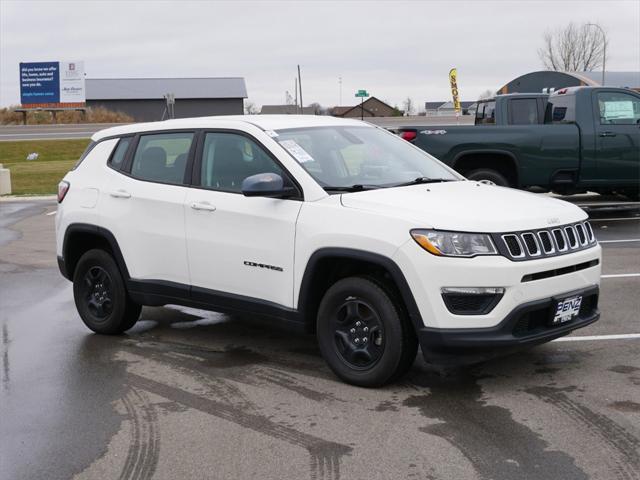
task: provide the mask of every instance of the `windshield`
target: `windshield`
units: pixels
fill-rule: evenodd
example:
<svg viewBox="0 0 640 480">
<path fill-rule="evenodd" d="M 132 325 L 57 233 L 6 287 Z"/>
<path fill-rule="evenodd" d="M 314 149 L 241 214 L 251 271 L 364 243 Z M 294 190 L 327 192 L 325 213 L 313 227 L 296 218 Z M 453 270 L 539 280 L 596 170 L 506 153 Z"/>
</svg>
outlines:
<svg viewBox="0 0 640 480">
<path fill-rule="evenodd" d="M 333 187 L 342 188 L 357 186 L 372 188 L 394 186 L 422 179 L 461 180 L 458 176 L 433 157 L 411 145 L 405 140 L 377 128 L 362 126 L 329 126 L 278 130 L 275 139 L 319 184 L 329 190 Z"/>
</svg>

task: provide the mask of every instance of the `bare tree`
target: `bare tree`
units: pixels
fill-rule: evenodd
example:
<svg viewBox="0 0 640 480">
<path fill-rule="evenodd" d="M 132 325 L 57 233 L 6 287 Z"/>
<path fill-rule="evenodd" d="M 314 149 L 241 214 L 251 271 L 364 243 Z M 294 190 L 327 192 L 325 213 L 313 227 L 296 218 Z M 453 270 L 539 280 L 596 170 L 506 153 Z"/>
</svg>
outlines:
<svg viewBox="0 0 640 480">
<path fill-rule="evenodd" d="M 608 41 L 604 32 L 598 25 L 587 23 L 579 25 L 570 22 L 565 28 L 546 32 L 544 36 L 544 46 L 537 51 L 544 66 L 549 70 L 578 72 L 583 71 L 592 71 L 602 66 L 605 52 Z"/>
<path fill-rule="evenodd" d="M 307 106 L 313 109 L 315 115 L 326 115 L 328 114 L 327 109 L 323 107 L 317 102 L 312 103 Z"/>
<path fill-rule="evenodd" d="M 256 114 L 258 113 L 258 109 L 254 102 L 247 100 L 244 105 L 244 108 L 245 114 L 251 115 Z"/>
<path fill-rule="evenodd" d="M 410 115 L 412 114 L 414 110 L 414 106 L 413 101 L 410 97 L 408 97 L 403 101 L 403 105 L 404 109 L 406 115 Z"/>
<path fill-rule="evenodd" d="M 489 89 L 488 89 L 484 91 L 479 95 L 479 100 L 481 100 L 491 98 L 495 96 L 496 94 L 497 93 Z"/>
</svg>

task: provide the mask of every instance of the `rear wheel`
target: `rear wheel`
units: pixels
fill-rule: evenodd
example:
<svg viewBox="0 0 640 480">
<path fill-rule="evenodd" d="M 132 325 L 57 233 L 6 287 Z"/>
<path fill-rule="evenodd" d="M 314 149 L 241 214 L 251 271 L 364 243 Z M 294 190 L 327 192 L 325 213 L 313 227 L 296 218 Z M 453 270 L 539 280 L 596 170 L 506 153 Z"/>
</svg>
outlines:
<svg viewBox="0 0 640 480">
<path fill-rule="evenodd" d="M 395 304 L 390 294 L 382 287 L 370 279 L 361 277 L 350 277 L 338 281 L 327 290 L 320 304 L 317 321 L 317 332 L 320 349 L 324 358 L 334 373 L 347 383 L 365 387 L 373 387 L 383 385 L 405 373 L 413 363 L 417 352 L 417 340 L 414 330 L 399 305 Z"/>
<path fill-rule="evenodd" d="M 465 176 L 470 180 L 477 181 L 477 182 L 486 184 L 506 187 L 510 187 L 511 185 L 507 178 L 502 174 L 496 171 L 491 169 L 481 168 L 470 172 Z"/>
<path fill-rule="evenodd" d="M 103 250 L 94 249 L 85 253 L 80 259 L 74 272 L 73 283 L 74 299 L 79 314 L 85 325 L 96 333 L 107 334 L 119 334 L 133 327 L 140 315 L 141 306 L 131 301 L 127 295 L 125 285 L 119 270 L 112 256 Z"/>
</svg>

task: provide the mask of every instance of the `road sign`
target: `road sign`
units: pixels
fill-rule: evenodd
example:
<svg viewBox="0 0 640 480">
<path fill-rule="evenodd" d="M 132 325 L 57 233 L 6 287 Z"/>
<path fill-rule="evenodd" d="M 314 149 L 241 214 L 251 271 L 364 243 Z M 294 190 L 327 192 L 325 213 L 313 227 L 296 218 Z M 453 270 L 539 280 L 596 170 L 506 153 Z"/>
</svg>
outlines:
<svg viewBox="0 0 640 480">
<path fill-rule="evenodd" d="M 358 90 L 358 91 L 355 95 L 355 97 L 362 98 L 366 98 L 370 96 L 368 92 L 365 90 Z"/>
</svg>

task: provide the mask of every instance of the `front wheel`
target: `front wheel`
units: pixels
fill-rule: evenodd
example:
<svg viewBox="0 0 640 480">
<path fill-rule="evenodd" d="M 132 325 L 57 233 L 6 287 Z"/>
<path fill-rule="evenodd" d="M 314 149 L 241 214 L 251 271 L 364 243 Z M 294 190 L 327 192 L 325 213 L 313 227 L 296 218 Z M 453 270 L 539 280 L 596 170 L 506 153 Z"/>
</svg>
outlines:
<svg viewBox="0 0 640 480">
<path fill-rule="evenodd" d="M 111 255 L 103 250 L 93 249 L 83 254 L 78 263 L 74 273 L 73 282 L 74 299 L 79 315 L 87 327 L 97 333 L 113 335 L 121 333 L 131 328 L 137 321 L 141 311 L 141 306 L 131 301 L 128 297 L 123 279 L 117 266 Z"/>
<path fill-rule="evenodd" d="M 507 178 L 502 174 L 496 171 L 491 169 L 481 168 L 470 172 L 465 176 L 470 180 L 477 181 L 477 182 L 486 184 L 506 187 L 510 187 L 511 185 Z"/>
<path fill-rule="evenodd" d="M 364 387 L 372 387 L 384 385 L 405 373 L 413 363 L 417 352 L 417 339 L 414 330 L 401 307 L 394 302 L 390 294 L 376 282 L 368 278 L 360 277 L 350 277 L 338 281 L 327 290 L 320 304 L 317 320 L 317 331 L 319 346 L 325 360 L 334 373 L 345 382 Z"/>
</svg>

